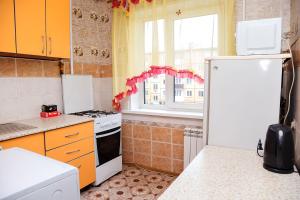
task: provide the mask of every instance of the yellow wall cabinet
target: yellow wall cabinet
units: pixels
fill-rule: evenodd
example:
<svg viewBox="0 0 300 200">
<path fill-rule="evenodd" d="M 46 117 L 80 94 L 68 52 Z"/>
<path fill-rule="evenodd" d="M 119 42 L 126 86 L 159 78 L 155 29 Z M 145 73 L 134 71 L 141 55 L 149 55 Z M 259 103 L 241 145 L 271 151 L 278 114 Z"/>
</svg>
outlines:
<svg viewBox="0 0 300 200">
<path fill-rule="evenodd" d="M 46 24 L 47 46 L 47 56 L 51 57 L 70 58 L 70 11 L 69 13 L 70 5 L 69 0 L 46 0 Z"/>
<path fill-rule="evenodd" d="M 42 155 L 45 155 L 44 137 L 44 133 L 37 133 L 39 134 L 35 134 L 22 137 L 8 140 L 0 142 L 0 146 L 4 149 L 15 147 L 19 147 Z"/>
<path fill-rule="evenodd" d="M 42 56 L 46 56 L 46 47 L 45 12 L 45 0 L 15 0 L 15 5 L 16 27 L 16 33 L 17 53 Z"/>
<path fill-rule="evenodd" d="M 12 53 L 16 53 L 15 39 L 15 35 L 14 16 L 14 0 L 0 0 L 0 52 Z"/>
<path fill-rule="evenodd" d="M 15 0 L 15 19 L 16 39 L 17 53 L 22 54 L 38 56 L 42 56 L 62 58 L 70 58 L 70 5 L 69 0 Z"/>
</svg>

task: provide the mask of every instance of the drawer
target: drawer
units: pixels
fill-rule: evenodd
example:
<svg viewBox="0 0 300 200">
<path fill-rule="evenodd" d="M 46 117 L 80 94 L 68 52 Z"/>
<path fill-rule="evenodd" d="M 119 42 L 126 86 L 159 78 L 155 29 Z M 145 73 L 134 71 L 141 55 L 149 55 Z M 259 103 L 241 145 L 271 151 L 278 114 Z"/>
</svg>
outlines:
<svg viewBox="0 0 300 200">
<path fill-rule="evenodd" d="M 45 132 L 45 138 L 46 150 L 48 150 L 61 146 L 77 141 L 78 141 L 84 138 L 90 137 L 94 135 L 93 124 L 93 122 L 86 122 L 88 123 L 84 123 L 71 126 L 58 129 L 50 131 Z"/>
<path fill-rule="evenodd" d="M 0 143 L 0 147 L 1 145 L 3 149 L 9 149 L 7 148 L 17 147 L 25 149 L 42 155 L 45 155 L 44 138 L 44 133 L 36 133 L 38 134 L 34 134 L 21 137 L 7 140 L 5 141 L 1 141 Z"/>
<path fill-rule="evenodd" d="M 73 143 L 60 147 L 53 149 L 49 151 L 46 151 L 46 156 L 63 162 L 67 162 L 86 154 L 87 154 L 94 151 L 94 139 L 93 137 L 89 137 Z"/>
<path fill-rule="evenodd" d="M 93 152 L 86 155 L 72 161 L 68 162 L 68 164 L 78 168 L 79 172 L 80 189 L 94 182 L 96 178 L 96 173 L 95 156 L 94 152 Z"/>
</svg>

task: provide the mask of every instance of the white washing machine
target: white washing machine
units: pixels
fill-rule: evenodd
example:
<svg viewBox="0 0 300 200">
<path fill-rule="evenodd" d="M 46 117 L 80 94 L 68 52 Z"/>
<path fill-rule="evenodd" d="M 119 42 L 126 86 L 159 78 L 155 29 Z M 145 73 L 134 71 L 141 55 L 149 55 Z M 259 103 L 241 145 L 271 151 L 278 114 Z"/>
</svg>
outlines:
<svg viewBox="0 0 300 200">
<path fill-rule="evenodd" d="M 35 153 L 18 148 L 12 148 L 6 150 L 0 151 L 0 200 L 80 200 L 79 178 L 78 171 L 75 167 Z"/>
</svg>

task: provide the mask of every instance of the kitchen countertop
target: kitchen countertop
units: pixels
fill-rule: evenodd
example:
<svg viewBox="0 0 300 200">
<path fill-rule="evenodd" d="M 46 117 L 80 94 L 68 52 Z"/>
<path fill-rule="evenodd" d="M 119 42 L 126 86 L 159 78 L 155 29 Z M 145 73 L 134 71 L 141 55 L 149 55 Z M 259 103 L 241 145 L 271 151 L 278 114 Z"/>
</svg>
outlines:
<svg viewBox="0 0 300 200">
<path fill-rule="evenodd" d="M 11 139 L 34 134 L 47 131 L 64 127 L 82 123 L 94 120 L 91 118 L 81 116 L 69 115 L 61 115 L 61 116 L 50 118 L 36 118 L 24 120 L 16 121 L 13 122 L 15 123 L 19 123 L 36 127 L 32 129 L 10 133 L 0 134 L 0 141 Z"/>
<path fill-rule="evenodd" d="M 278 174 L 265 170 L 262 165 L 263 163 L 263 159 L 257 156 L 256 151 L 243 150 L 212 146 L 206 146 L 183 172 L 160 197 L 159 200 L 184 200 L 197 200 L 195 199 L 204 200 L 238 199 L 249 200 L 258 200 L 262 199 L 267 200 L 281 199 L 296 200 L 300 200 L 300 177 L 298 173 L 286 174 Z"/>
</svg>

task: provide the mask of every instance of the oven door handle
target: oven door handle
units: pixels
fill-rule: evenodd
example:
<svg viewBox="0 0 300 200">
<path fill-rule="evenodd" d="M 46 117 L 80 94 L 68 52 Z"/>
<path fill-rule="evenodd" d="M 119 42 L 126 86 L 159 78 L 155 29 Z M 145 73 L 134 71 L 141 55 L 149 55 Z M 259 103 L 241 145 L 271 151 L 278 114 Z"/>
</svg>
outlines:
<svg viewBox="0 0 300 200">
<path fill-rule="evenodd" d="M 106 137 L 107 136 L 112 135 L 116 133 L 121 131 L 121 128 L 112 132 L 100 135 L 96 135 L 96 138 Z"/>
</svg>

